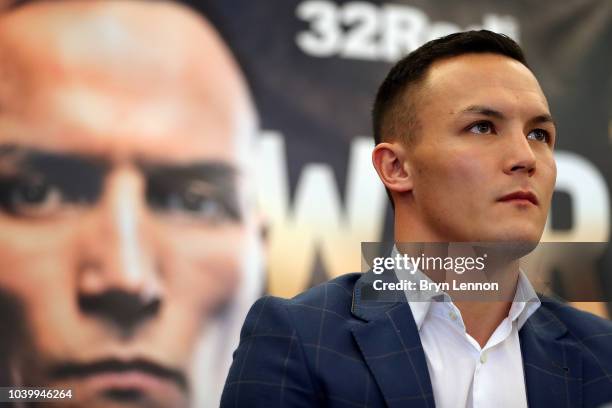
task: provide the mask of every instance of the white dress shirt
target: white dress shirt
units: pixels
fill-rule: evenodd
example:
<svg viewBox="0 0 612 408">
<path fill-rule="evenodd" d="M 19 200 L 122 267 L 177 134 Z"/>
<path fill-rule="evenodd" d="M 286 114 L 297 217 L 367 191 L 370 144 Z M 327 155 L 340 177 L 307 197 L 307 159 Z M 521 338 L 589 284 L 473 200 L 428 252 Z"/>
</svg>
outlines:
<svg viewBox="0 0 612 408">
<path fill-rule="evenodd" d="M 521 327 L 540 305 L 538 297 L 525 275 L 521 272 L 519 277 L 514 299 L 508 315 L 499 325 L 482 349 L 476 340 L 467 333 L 460 311 L 451 300 L 448 294 L 443 292 L 413 291 L 406 290 L 405 293 L 418 329 L 427 364 L 437 408 L 456 408 L 460 407 L 477 408 L 527 408 L 527 402 L 521 351 L 518 333 Z M 415 280 L 430 279 L 418 269 L 413 276 L 405 270 L 396 270 L 397 279 Z"/>
</svg>

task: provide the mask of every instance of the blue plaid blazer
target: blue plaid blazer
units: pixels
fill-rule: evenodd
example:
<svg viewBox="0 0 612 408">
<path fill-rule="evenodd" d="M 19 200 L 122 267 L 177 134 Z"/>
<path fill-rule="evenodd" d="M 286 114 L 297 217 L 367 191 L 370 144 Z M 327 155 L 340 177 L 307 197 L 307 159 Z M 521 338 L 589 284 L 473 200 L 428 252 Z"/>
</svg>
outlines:
<svg viewBox="0 0 612 408">
<path fill-rule="evenodd" d="M 348 274 L 313 288 L 290 300 L 273 297 L 264 297 L 255 303 L 246 318 L 222 396 L 221 408 L 250 407 L 256 408 L 291 407 L 435 407 L 434 399 L 425 356 L 409 304 L 404 301 L 388 302 L 366 302 L 361 297 L 360 284 L 363 274 Z M 528 320 L 519 333 L 523 361 L 529 407 L 598 407 L 612 400 L 612 322 L 547 299 L 543 299 L 542 305 Z"/>
</svg>

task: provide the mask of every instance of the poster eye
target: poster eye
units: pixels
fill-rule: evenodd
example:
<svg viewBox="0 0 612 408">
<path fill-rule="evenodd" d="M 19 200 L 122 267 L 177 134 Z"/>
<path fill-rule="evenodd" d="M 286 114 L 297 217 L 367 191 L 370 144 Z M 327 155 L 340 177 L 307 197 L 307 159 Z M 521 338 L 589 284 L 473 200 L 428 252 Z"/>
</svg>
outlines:
<svg viewBox="0 0 612 408">
<path fill-rule="evenodd" d="M 31 180 L 24 180 L 16 181 L 9 190 L 8 205 L 10 211 L 16 215 L 27 217 L 39 217 L 51 215 L 58 211 L 61 207 L 62 201 L 62 195 L 59 188 L 48 183 L 42 179 L 33 179 Z"/>
</svg>

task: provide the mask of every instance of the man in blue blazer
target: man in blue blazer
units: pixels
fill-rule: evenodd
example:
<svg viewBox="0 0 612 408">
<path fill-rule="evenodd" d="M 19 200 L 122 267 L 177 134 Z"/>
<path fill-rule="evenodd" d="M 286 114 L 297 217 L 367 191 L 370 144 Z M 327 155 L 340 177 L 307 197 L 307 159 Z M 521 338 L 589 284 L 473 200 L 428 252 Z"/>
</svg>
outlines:
<svg viewBox="0 0 612 408">
<path fill-rule="evenodd" d="M 612 401 L 612 326 L 611 322 L 537 295 L 518 267 L 518 259 L 534 246 L 518 244 L 519 252 L 498 265 L 510 297 L 484 301 L 468 301 L 453 290 L 434 291 L 397 291 L 382 300 L 372 296 L 372 273 L 344 275 L 288 300 L 268 296 L 255 303 L 247 317 L 222 396 L 221 407 L 599 407 Z M 555 128 L 546 100 L 518 45 L 508 37 L 483 30 L 453 34 L 427 43 L 394 65 L 378 91 L 373 111 L 375 144 L 372 161 L 390 197 L 395 213 L 395 242 L 432 243 L 473 242 L 536 243 L 541 239 L 557 175 L 554 158 Z M 416 268 L 408 278 L 441 283 L 433 268 Z M 397 266 L 382 274 L 385 283 L 405 281 Z M 400 254 L 399 244 L 392 249 Z"/>
</svg>

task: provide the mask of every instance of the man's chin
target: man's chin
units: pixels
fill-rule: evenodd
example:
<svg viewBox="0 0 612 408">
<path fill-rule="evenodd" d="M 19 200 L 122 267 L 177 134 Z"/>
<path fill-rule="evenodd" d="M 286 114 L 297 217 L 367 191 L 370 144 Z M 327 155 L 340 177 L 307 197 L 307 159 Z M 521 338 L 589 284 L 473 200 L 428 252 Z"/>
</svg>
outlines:
<svg viewBox="0 0 612 408">
<path fill-rule="evenodd" d="M 157 379 L 137 373 L 121 373 L 119 374 L 107 374 L 92 376 L 86 378 L 52 383 L 44 387 L 62 390 L 71 390 L 72 398 L 65 400 L 57 400 L 55 406 L 68 407 L 134 407 L 177 408 L 189 406 L 188 399 L 184 390 L 169 381 Z"/>
<path fill-rule="evenodd" d="M 523 257 L 533 251 L 539 244 L 543 231 L 541 226 L 530 225 L 526 223 L 522 225 L 513 224 L 509 225 L 497 225 L 493 222 L 486 228 L 480 229 L 480 231 L 472 231 L 471 239 L 466 239 L 467 242 L 479 242 L 484 247 L 490 248 L 501 255 L 505 253 L 515 259 Z"/>
<path fill-rule="evenodd" d="M 539 243 L 544 229 L 542 223 L 528 222 L 531 220 L 522 220 L 522 222 L 501 222 L 498 220 L 493 220 L 489 225 L 485 227 L 480 235 L 480 239 L 474 241 L 491 242 L 503 242 L 510 243 L 514 242 L 519 243 Z"/>
</svg>

